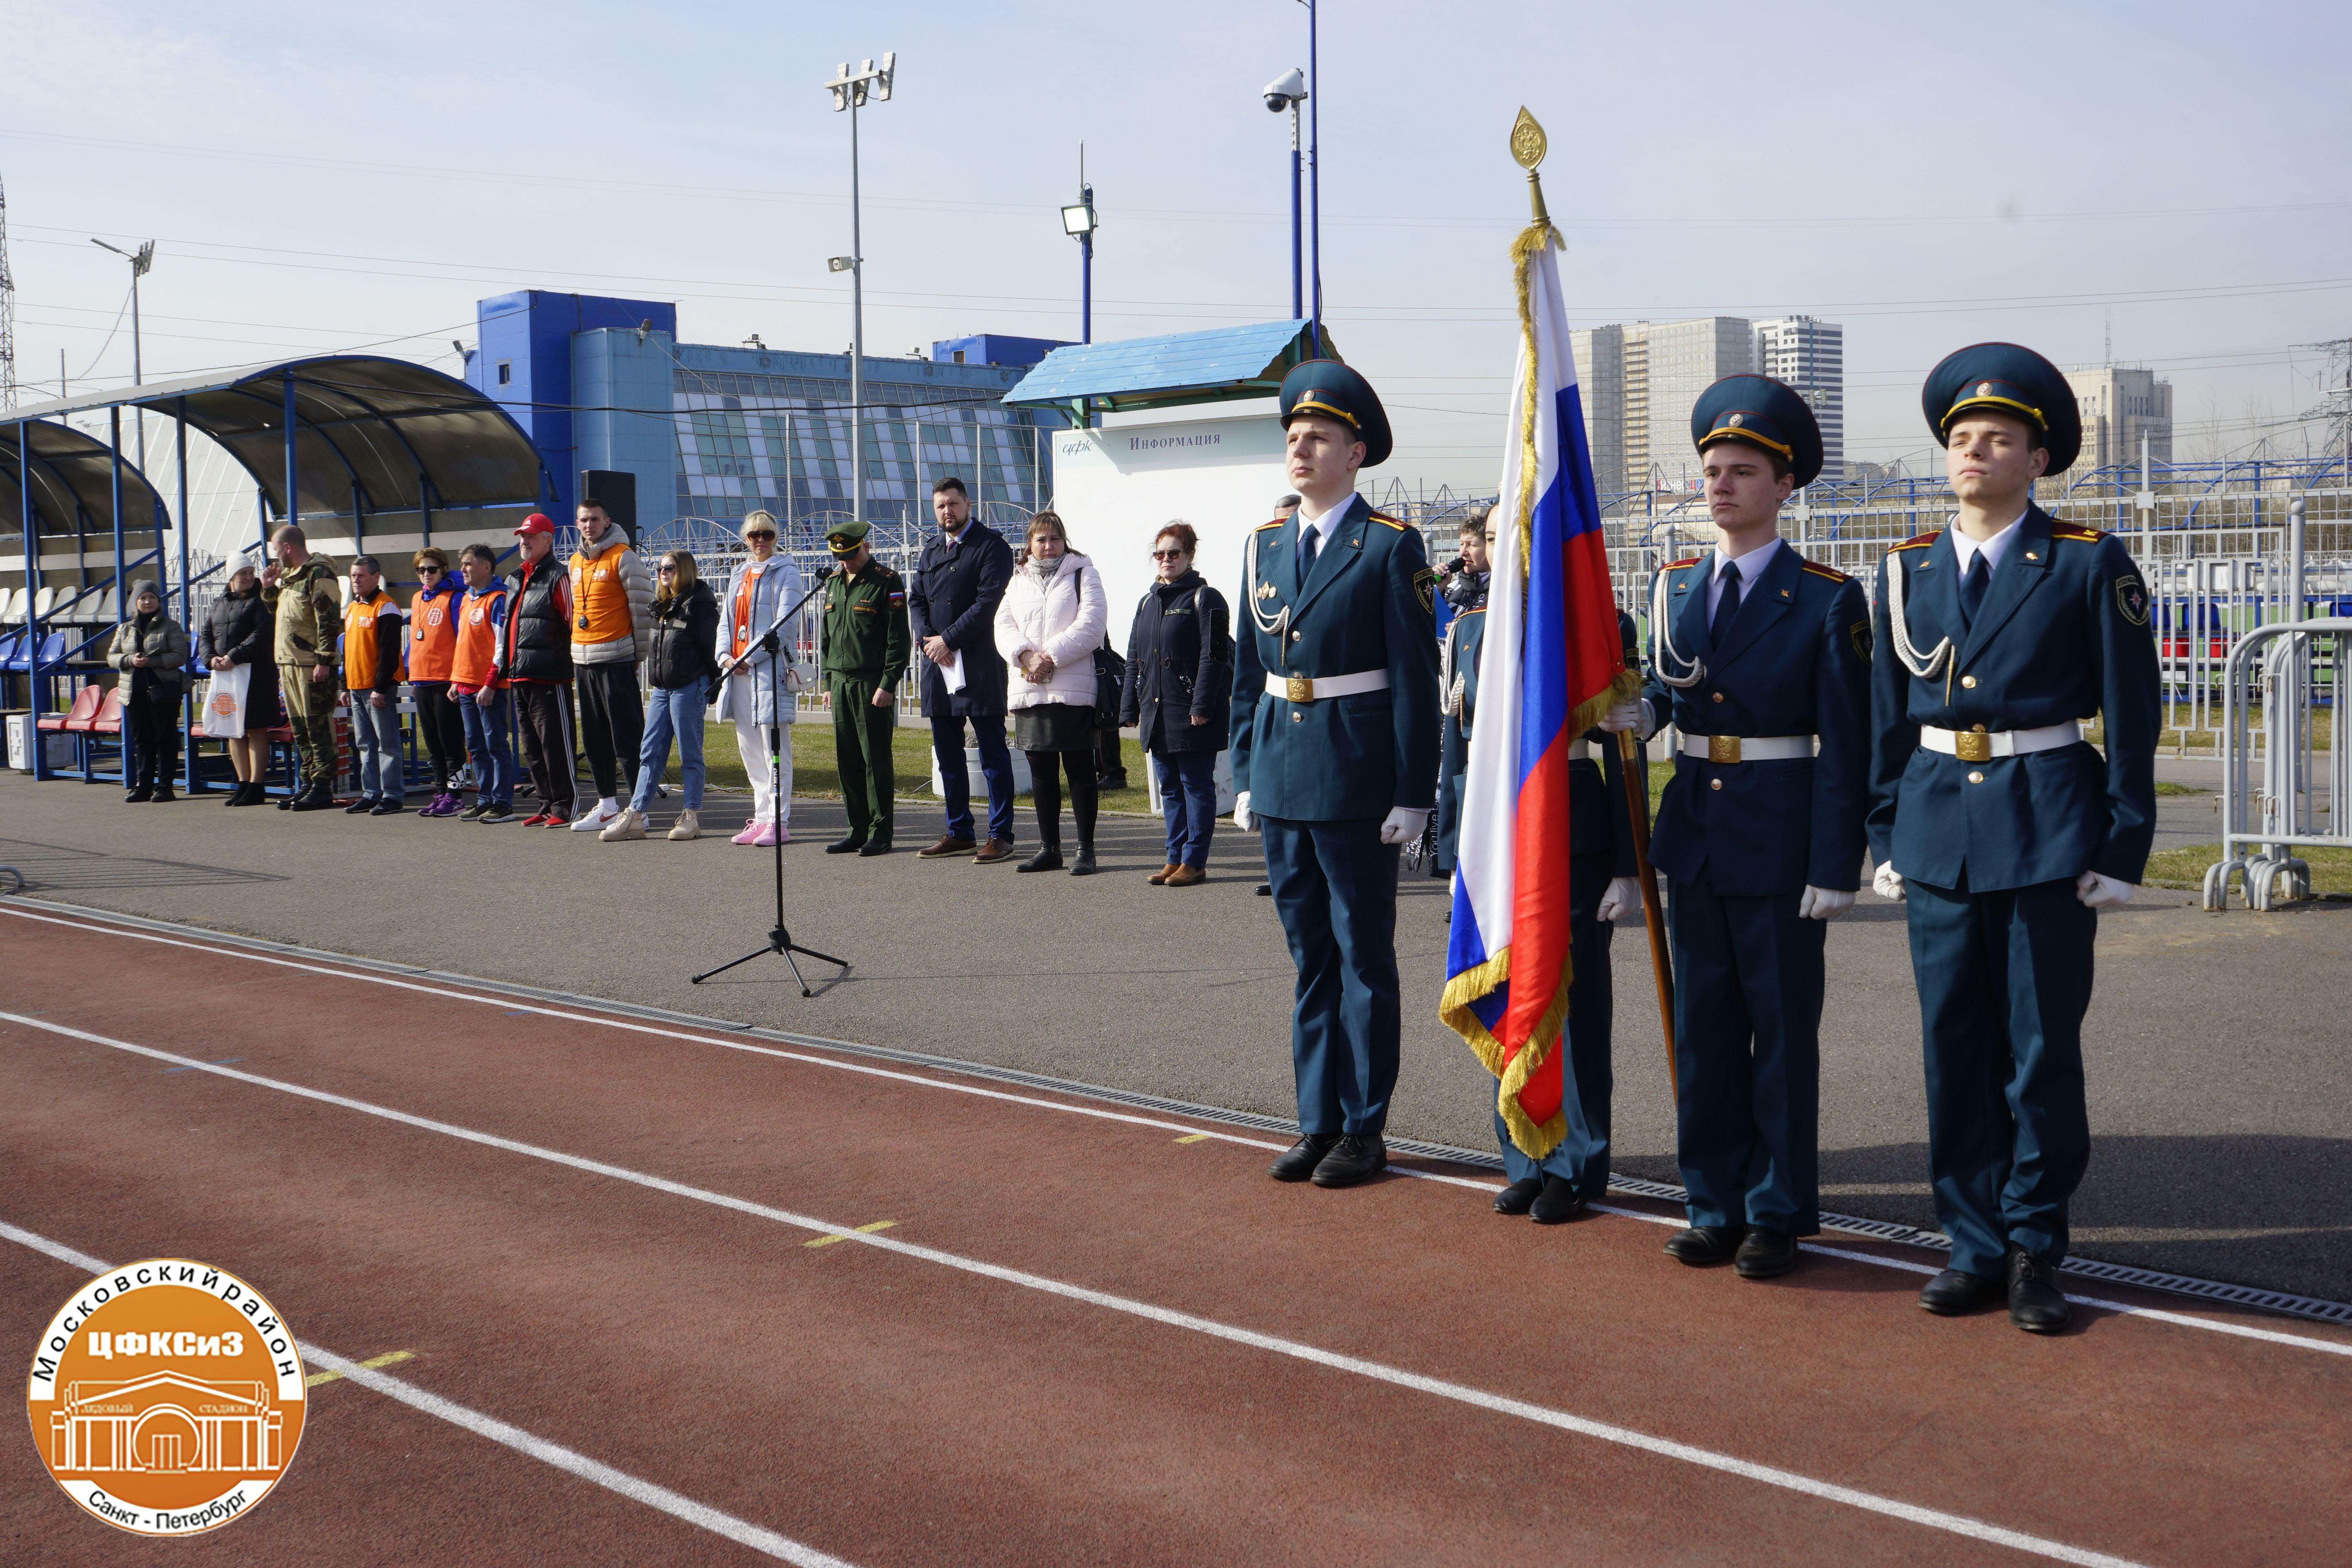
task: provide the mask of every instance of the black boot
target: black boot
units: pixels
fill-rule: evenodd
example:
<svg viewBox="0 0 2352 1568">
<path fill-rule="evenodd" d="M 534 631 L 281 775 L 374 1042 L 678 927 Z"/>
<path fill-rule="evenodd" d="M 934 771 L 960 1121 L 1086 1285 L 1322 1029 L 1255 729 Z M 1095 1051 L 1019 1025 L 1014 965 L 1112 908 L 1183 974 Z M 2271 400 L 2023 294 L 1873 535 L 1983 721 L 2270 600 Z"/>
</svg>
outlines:
<svg viewBox="0 0 2352 1568">
<path fill-rule="evenodd" d="M 1514 1182 L 1499 1192 L 1493 1201 L 1493 1209 L 1499 1215 L 1515 1216 L 1526 1215 L 1544 1187 L 1544 1179 L 1539 1175 Z"/>
<path fill-rule="evenodd" d="M 1557 1175 L 1546 1174 L 1542 1190 L 1531 1203 L 1529 1216 L 1534 1223 L 1547 1225 L 1564 1223 L 1585 1209 L 1586 1201 L 1573 1183 Z"/>
<path fill-rule="evenodd" d="M 1064 861 L 1056 843 L 1047 843 L 1016 866 L 1016 872 L 1037 872 L 1062 868 Z"/>
<path fill-rule="evenodd" d="M 152 802 L 159 804 L 173 803 L 177 798 L 168 779 L 156 784 L 149 798 Z"/>
<path fill-rule="evenodd" d="M 299 812 L 332 809 L 336 802 L 331 787 L 326 781 L 321 780 L 314 784 L 293 801 L 290 809 Z"/>
<path fill-rule="evenodd" d="M 1093 846 L 1087 842 L 1081 842 L 1069 873 L 1074 876 L 1087 876 L 1096 874 L 1098 868 Z"/>
<path fill-rule="evenodd" d="M 152 782 L 142 781 L 135 784 L 125 792 L 125 804 L 136 804 L 148 803 L 152 799 L 154 787 Z"/>
</svg>

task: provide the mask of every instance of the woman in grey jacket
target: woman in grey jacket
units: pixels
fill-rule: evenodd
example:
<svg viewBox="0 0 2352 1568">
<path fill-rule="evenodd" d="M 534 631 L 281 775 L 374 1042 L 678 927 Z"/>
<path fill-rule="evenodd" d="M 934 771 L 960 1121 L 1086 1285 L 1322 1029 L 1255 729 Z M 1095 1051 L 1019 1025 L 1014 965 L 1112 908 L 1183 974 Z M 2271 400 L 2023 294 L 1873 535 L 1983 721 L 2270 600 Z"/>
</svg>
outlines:
<svg viewBox="0 0 2352 1568">
<path fill-rule="evenodd" d="M 177 762 L 181 700 L 185 692 L 190 650 L 186 631 L 165 613 L 158 585 L 150 579 L 132 583 L 132 617 L 117 627 L 105 661 L 121 673 L 120 682 L 126 803 L 173 802 L 173 779 Z"/>
</svg>

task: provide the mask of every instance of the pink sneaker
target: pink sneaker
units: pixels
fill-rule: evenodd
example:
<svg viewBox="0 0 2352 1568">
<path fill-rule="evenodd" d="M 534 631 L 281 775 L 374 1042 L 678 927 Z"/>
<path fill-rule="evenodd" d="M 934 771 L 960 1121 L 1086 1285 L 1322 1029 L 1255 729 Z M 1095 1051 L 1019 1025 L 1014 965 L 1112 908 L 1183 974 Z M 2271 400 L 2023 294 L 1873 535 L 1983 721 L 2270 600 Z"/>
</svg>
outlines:
<svg viewBox="0 0 2352 1568">
<path fill-rule="evenodd" d="M 730 840 L 733 844 L 750 846 L 757 841 L 762 824 L 756 822 L 750 824 Z"/>
<path fill-rule="evenodd" d="M 756 826 L 754 836 L 750 841 L 754 847 L 774 847 L 779 841 L 772 823 L 763 821 Z"/>
</svg>

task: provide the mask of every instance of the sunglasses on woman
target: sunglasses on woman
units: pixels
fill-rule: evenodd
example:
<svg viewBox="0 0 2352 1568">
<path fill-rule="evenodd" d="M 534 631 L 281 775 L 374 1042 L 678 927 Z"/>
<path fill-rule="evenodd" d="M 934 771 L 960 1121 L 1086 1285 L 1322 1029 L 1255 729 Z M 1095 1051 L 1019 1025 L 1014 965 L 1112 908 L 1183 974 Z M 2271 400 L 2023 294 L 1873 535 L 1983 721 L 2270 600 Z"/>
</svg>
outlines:
<svg viewBox="0 0 2352 1568">
<path fill-rule="evenodd" d="M 1150 552 L 1153 559 L 1160 560 L 1171 560 L 1183 558 L 1189 552 L 1181 549 L 1155 550 Z"/>
<path fill-rule="evenodd" d="M 773 542 L 778 536 L 774 531 L 752 531 L 744 536 L 748 540 L 764 540 Z"/>
<path fill-rule="evenodd" d="M 656 568 L 660 575 L 676 575 L 677 568 L 673 565 L 665 563 Z"/>
</svg>

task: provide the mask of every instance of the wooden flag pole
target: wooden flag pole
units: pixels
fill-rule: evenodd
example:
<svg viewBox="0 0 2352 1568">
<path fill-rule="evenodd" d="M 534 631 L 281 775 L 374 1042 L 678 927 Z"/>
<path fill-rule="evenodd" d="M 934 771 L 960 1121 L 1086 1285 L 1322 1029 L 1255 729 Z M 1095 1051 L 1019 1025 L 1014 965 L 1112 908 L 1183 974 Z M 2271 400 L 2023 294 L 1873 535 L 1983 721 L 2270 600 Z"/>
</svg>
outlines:
<svg viewBox="0 0 2352 1568">
<path fill-rule="evenodd" d="M 1678 1102 L 1675 1071 L 1675 1031 L 1674 1018 L 1674 986 L 1661 900 L 1650 859 L 1646 770 L 1641 766 L 1637 742 L 1632 731 L 1618 732 L 1636 864 L 1658 997 L 1669 1075 L 1670 1100 Z"/>
</svg>

